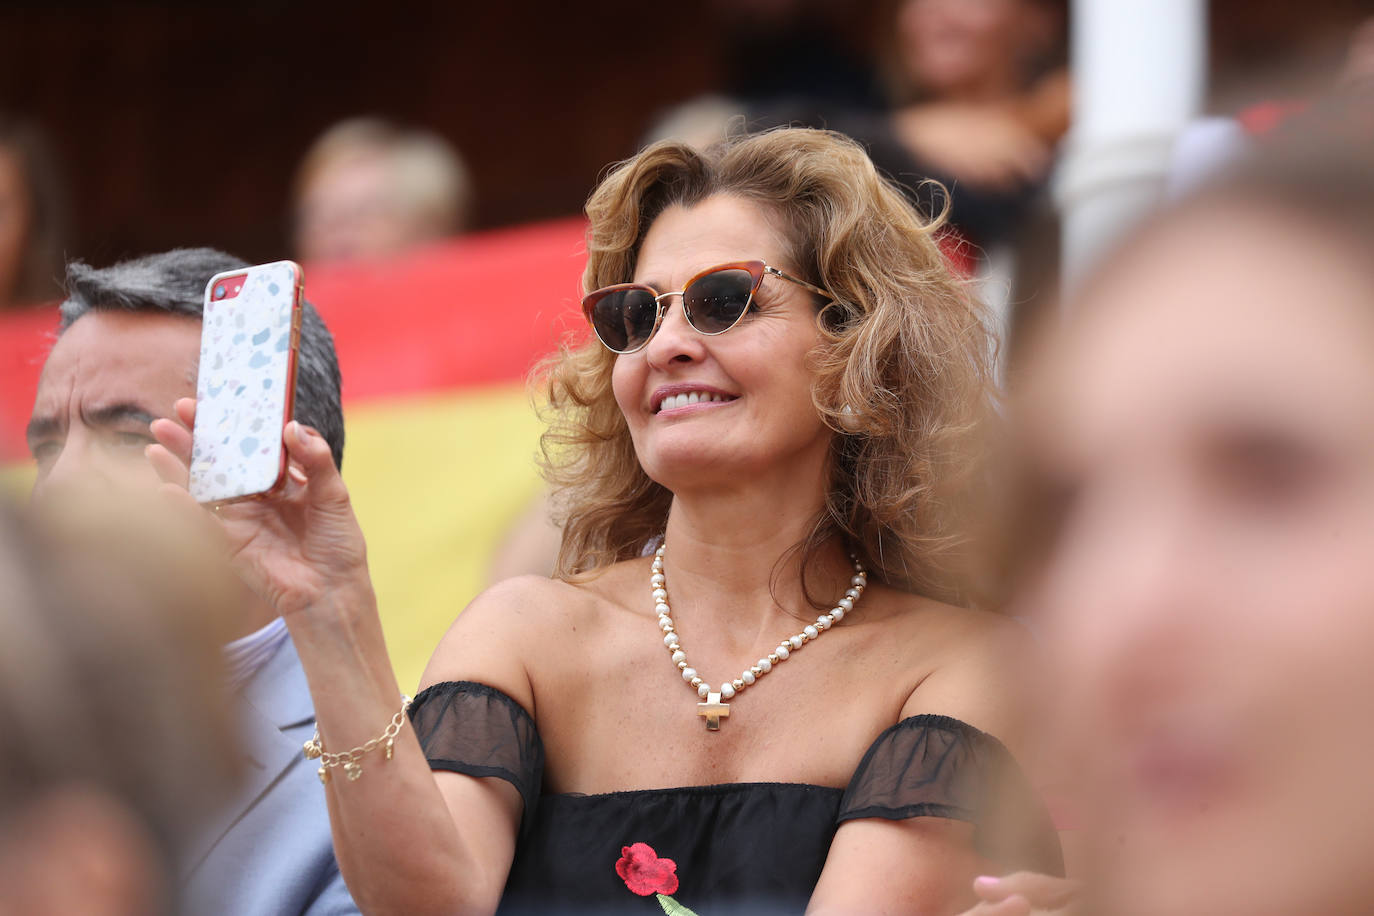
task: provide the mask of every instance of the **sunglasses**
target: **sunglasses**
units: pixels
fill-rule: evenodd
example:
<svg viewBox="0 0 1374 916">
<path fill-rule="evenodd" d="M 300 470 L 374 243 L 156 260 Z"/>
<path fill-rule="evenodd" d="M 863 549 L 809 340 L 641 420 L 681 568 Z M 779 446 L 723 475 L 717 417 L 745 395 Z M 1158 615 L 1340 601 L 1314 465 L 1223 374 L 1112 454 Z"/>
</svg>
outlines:
<svg viewBox="0 0 1374 916">
<path fill-rule="evenodd" d="M 609 286 L 588 293 L 581 302 L 584 314 L 603 345 L 617 354 L 633 353 L 644 347 L 659 327 L 667 308 L 665 301 L 674 296 L 682 296 L 684 317 L 697 332 L 711 337 L 732 329 L 747 312 L 765 276 L 774 276 L 800 286 L 830 302 L 834 298 L 822 289 L 757 260 L 728 263 L 710 268 L 692 277 L 680 291 L 660 293 L 646 284 L 626 283 Z"/>
</svg>

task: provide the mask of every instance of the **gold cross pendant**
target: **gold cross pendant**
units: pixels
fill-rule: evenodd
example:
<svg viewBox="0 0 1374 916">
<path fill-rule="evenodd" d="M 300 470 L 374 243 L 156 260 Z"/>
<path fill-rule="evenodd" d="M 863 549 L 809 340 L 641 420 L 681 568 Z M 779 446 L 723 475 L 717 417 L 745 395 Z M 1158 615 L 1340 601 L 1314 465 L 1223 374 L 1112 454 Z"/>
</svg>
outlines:
<svg viewBox="0 0 1374 916">
<path fill-rule="evenodd" d="M 717 692 L 710 692 L 705 702 L 698 703 L 698 715 L 704 717 L 708 731 L 718 731 L 720 727 L 720 720 L 729 716 L 729 705 L 721 702 L 721 695 Z"/>
</svg>

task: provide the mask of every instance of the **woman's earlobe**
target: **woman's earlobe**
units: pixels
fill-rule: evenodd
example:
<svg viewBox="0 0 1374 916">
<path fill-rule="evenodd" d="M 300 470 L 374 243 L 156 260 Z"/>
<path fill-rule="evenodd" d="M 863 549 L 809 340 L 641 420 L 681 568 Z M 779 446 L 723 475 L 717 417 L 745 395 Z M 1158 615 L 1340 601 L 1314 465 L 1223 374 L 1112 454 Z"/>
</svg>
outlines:
<svg viewBox="0 0 1374 916">
<path fill-rule="evenodd" d="M 849 404 L 845 404 L 840 408 L 838 422 L 839 426 L 845 431 L 851 433 L 856 433 L 862 430 L 862 422 L 860 418 L 854 410 Z"/>
</svg>

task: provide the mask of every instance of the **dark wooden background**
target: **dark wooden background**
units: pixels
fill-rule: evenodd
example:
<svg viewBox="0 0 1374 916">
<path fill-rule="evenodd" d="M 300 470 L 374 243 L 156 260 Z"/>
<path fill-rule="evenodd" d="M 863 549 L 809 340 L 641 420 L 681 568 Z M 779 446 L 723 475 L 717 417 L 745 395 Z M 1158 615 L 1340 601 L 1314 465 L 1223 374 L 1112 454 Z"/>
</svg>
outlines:
<svg viewBox="0 0 1374 916">
<path fill-rule="evenodd" d="M 78 2 L 74 0 L 0 0 L 0 109 L 34 119 L 50 133 L 69 191 L 68 254 L 98 263 L 175 245 L 214 244 L 258 261 L 285 253 L 289 186 L 297 161 L 312 139 L 338 118 L 371 113 L 434 129 L 461 149 L 477 179 L 477 226 L 486 228 L 575 213 L 605 165 L 632 153 L 646 126 L 664 107 L 727 84 L 731 74 L 767 58 L 780 36 L 759 28 L 756 61 L 729 50 L 722 36 L 740 28 L 743 6 L 775 7 L 780 0 L 586 0 L 582 2 L 331 2 Z M 1286 0 L 1219 0 L 1213 5 L 1214 31 L 1231 36 L 1231 58 L 1264 62 L 1293 44 L 1294 29 L 1312 25 L 1327 6 L 1346 18 L 1369 0 L 1321 0 L 1299 5 Z M 841 45 L 862 57 L 878 42 L 887 0 L 791 0 L 810 11 Z"/>
<path fill-rule="evenodd" d="M 99 262 L 180 244 L 217 244 L 253 259 L 279 256 L 287 238 L 289 186 L 298 160 L 316 134 L 340 118 L 369 113 L 436 130 L 460 149 L 476 178 L 479 228 L 576 213 L 604 166 L 631 153 L 650 120 L 664 107 L 719 86 L 721 11 L 707 4 L 617 0 L 575 3 L 450 2 L 427 5 L 391 2 L 86 3 L 50 1 L 0 7 L 0 109 L 32 118 L 49 132 L 70 191 L 70 253 Z"/>
</svg>

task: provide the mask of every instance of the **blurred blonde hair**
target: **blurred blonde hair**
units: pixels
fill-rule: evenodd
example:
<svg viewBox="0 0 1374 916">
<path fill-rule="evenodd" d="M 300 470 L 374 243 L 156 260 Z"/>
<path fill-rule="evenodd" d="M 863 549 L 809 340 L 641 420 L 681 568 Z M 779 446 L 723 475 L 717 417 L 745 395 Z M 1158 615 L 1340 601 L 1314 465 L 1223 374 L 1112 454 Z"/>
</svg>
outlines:
<svg viewBox="0 0 1374 916">
<path fill-rule="evenodd" d="M 0 826 L 9 814 L 47 792 L 73 786 L 95 789 L 127 806 L 149 830 L 168 862 L 235 787 L 240 759 L 225 694 L 221 649 L 243 588 L 208 544 L 204 531 L 141 500 L 94 488 L 45 497 L 40 515 L 22 516 L 0 501 L 0 592 L 5 595 L 0 631 Z"/>
<path fill-rule="evenodd" d="M 639 247 L 655 218 L 671 205 L 690 206 L 716 194 L 732 195 L 759 204 L 776 217 L 792 266 L 837 298 L 817 315 L 823 341 L 813 354 L 813 401 L 824 421 L 836 431 L 831 450 L 831 484 L 824 511 L 801 549 L 804 587 L 808 560 L 831 538 L 838 537 L 855 549 L 876 578 L 895 587 L 951 601 L 963 599 L 958 552 L 965 537 L 955 498 L 969 443 L 987 403 L 993 347 L 980 303 L 948 267 L 935 239 L 945 215 L 926 220 L 874 167 L 859 145 L 836 133 L 806 129 L 783 129 L 719 142 L 703 151 L 670 140 L 656 143 L 613 169 L 588 199 L 588 262 L 582 283 L 587 290 L 632 279 Z M 556 575 L 571 579 L 636 555 L 665 525 L 672 494 L 643 472 L 612 390 L 611 373 L 616 357 L 592 338 L 578 348 L 565 347 L 546 364 L 548 428 L 541 440 L 544 472 L 553 487 L 563 538 Z"/>
<path fill-rule="evenodd" d="M 405 129 L 379 118 L 357 117 L 336 123 L 317 138 L 304 156 L 295 177 L 293 196 L 298 204 L 321 172 L 334 163 L 362 157 L 379 157 L 388 164 L 392 180 L 391 190 L 396 202 L 407 212 L 422 220 L 436 237 L 465 231 L 472 219 L 474 187 L 468 167 L 456 149 L 435 132 L 419 129 Z"/>
</svg>

